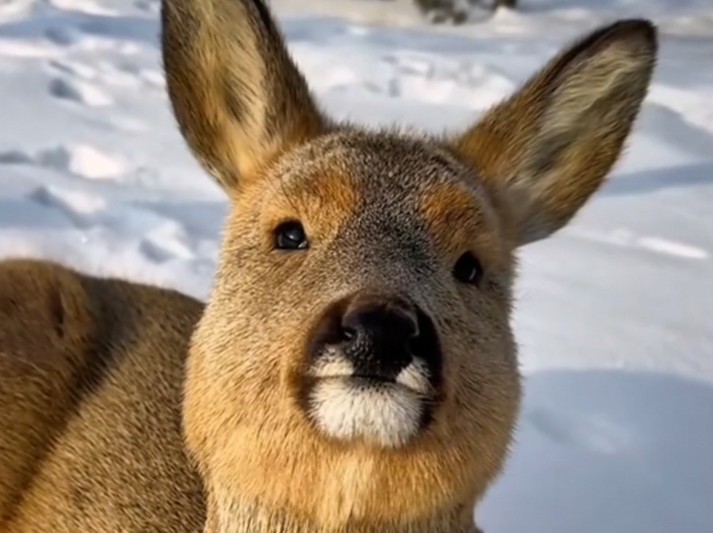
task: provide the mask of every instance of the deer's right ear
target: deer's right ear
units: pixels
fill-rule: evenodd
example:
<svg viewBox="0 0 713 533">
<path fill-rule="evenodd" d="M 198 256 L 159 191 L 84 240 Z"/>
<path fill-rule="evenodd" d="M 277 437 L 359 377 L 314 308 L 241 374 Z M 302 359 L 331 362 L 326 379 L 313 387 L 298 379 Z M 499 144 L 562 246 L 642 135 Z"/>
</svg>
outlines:
<svg viewBox="0 0 713 533">
<path fill-rule="evenodd" d="M 162 28 L 162 52 L 169 96 L 181 133 L 196 157 L 212 176 L 231 194 L 254 174 L 256 169 L 276 154 L 321 133 L 325 127 L 325 121 L 316 106 L 303 77 L 288 53 L 284 40 L 263 0 L 163 0 L 161 16 Z"/>
</svg>

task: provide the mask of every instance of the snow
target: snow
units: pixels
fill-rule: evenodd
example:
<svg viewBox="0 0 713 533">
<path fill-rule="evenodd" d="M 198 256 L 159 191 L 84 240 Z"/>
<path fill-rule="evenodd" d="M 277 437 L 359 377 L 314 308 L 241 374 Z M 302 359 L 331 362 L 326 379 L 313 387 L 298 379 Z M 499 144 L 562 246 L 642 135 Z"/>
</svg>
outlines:
<svg viewBox="0 0 713 533">
<path fill-rule="evenodd" d="M 661 26 L 661 56 L 652 87 L 626 154 L 607 185 L 568 227 L 552 239 L 523 248 L 515 326 L 520 342 L 526 393 L 516 444 L 506 470 L 478 508 L 478 520 L 487 533 L 529 531 L 555 533 L 710 533 L 713 529 L 713 135 L 713 3 L 708 0 L 524 0 L 519 12 L 500 11 L 490 19 L 478 11 L 464 27 L 425 26 L 408 0 L 273 0 L 292 51 L 325 108 L 337 117 L 369 124 L 400 122 L 437 131 L 465 126 L 487 107 L 510 92 L 569 39 L 601 23 L 625 16 L 650 16 Z M 118 275 L 180 289 L 203 299 L 210 286 L 226 204 L 220 190 L 202 173 L 182 142 L 168 108 L 158 49 L 157 0 L 0 0 L 0 255 L 51 258 L 101 275 Z"/>
</svg>

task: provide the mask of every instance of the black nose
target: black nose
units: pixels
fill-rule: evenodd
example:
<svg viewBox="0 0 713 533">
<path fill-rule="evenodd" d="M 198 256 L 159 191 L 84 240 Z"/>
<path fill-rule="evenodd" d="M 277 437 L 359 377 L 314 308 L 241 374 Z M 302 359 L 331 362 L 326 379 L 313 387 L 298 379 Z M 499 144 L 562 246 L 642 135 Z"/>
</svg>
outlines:
<svg viewBox="0 0 713 533">
<path fill-rule="evenodd" d="M 418 340 L 419 328 L 415 307 L 407 301 L 393 297 L 387 298 L 377 296 L 361 295 L 353 298 L 342 317 L 341 326 L 343 339 L 341 348 L 344 354 L 354 365 L 356 375 L 370 376 L 393 380 L 413 359 L 413 347 Z"/>
<path fill-rule="evenodd" d="M 311 342 L 310 353 L 313 360 L 327 353 L 338 353 L 351 363 L 354 377 L 363 377 L 394 381 L 400 372 L 416 358 L 426 365 L 430 376 L 436 381 L 440 375 L 440 350 L 433 322 L 413 303 L 404 297 L 360 292 L 337 302 L 330 307 L 320 321 Z"/>
</svg>

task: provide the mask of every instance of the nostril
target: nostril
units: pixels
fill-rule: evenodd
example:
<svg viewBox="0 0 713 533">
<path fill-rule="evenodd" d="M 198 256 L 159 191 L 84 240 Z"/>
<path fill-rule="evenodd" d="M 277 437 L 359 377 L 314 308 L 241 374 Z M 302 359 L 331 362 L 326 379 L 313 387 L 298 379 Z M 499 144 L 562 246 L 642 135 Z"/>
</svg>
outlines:
<svg viewBox="0 0 713 533">
<path fill-rule="evenodd" d="M 364 325 L 362 322 L 361 317 L 357 312 L 352 314 L 349 314 L 342 317 L 339 326 L 340 340 L 343 342 L 354 342 L 363 331 Z"/>
<path fill-rule="evenodd" d="M 413 355 L 417 355 L 419 351 L 420 347 L 420 341 L 419 337 L 416 335 L 410 338 L 408 342 L 408 349 L 409 353 Z"/>
<path fill-rule="evenodd" d="M 414 320 L 412 323 L 413 325 L 413 329 L 409 336 L 409 341 L 413 341 L 417 340 L 420 335 L 420 331 L 419 327 L 418 322 Z"/>
<path fill-rule="evenodd" d="M 342 341 L 352 341 L 356 337 L 357 333 L 355 329 L 354 328 L 342 326 L 340 329 L 340 336 Z"/>
</svg>

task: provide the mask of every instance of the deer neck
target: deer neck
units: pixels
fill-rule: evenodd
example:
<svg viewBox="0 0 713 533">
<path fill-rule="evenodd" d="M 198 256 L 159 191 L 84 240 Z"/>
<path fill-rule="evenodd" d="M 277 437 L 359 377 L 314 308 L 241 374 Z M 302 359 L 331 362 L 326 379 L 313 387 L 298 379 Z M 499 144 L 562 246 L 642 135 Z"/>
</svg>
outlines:
<svg viewBox="0 0 713 533">
<path fill-rule="evenodd" d="M 299 516 L 293 515 L 281 510 L 276 510 L 235 500 L 227 500 L 217 501 L 212 498 L 208 505 L 208 514 L 204 533 L 378 533 L 481 533 L 473 524 L 473 512 L 465 512 L 462 508 L 451 510 L 422 521 L 397 525 L 378 523 L 348 523 L 332 528 L 320 527 Z"/>
</svg>

